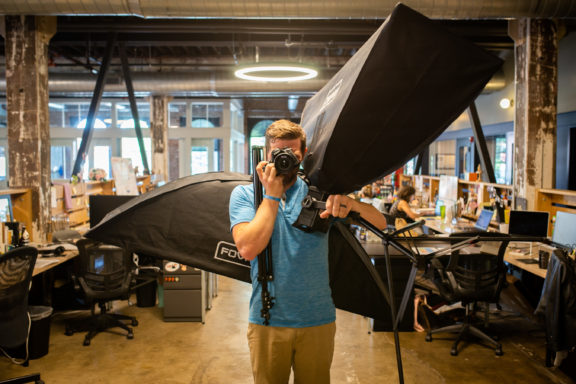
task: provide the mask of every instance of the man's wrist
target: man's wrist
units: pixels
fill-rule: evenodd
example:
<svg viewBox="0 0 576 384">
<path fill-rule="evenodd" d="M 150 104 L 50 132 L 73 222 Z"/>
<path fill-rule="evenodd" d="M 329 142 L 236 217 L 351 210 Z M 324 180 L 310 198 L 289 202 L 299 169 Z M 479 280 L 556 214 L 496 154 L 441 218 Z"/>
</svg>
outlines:
<svg viewBox="0 0 576 384">
<path fill-rule="evenodd" d="M 272 200 L 278 202 L 280 202 L 282 198 L 274 196 L 265 194 L 264 193 L 263 198 Z"/>
</svg>

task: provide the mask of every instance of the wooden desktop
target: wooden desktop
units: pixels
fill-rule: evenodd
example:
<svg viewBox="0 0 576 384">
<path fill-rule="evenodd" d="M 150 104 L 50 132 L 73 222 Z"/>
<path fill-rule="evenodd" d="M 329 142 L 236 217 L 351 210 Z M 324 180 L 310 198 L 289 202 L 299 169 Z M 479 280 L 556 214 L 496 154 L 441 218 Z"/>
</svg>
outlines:
<svg viewBox="0 0 576 384">
<path fill-rule="evenodd" d="M 529 263 L 522 260 L 529 259 L 537 259 L 539 247 L 536 243 L 534 246 L 530 248 L 531 252 L 525 253 L 514 250 L 509 246 L 505 254 L 504 261 L 509 263 L 521 269 L 529 272 L 545 279 L 547 270 L 540 268 L 538 263 Z M 450 234 L 458 231 L 451 222 L 446 222 L 438 217 L 425 217 L 425 226 L 434 232 L 440 234 Z M 459 219 L 458 226 L 466 225 L 465 219 Z M 492 223 L 489 231 L 497 232 Z M 473 226 L 475 224 L 471 221 L 467 221 L 467 225 Z"/>
<path fill-rule="evenodd" d="M 65 251 L 62 255 L 56 256 L 43 256 L 39 255 L 37 259 L 36 265 L 33 272 L 33 276 L 36 276 L 45 272 L 78 256 L 78 251 Z"/>
</svg>

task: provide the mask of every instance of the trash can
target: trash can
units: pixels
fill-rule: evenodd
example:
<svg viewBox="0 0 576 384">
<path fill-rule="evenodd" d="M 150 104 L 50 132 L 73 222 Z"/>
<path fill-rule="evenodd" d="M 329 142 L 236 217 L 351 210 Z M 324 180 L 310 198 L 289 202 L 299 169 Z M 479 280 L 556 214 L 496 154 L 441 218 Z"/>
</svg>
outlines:
<svg viewBox="0 0 576 384">
<path fill-rule="evenodd" d="M 49 345 L 50 327 L 53 308 L 44 306 L 30 306 L 29 309 L 31 320 L 31 324 L 29 340 L 29 359 L 37 359 L 44 356 L 48 353 Z"/>
</svg>

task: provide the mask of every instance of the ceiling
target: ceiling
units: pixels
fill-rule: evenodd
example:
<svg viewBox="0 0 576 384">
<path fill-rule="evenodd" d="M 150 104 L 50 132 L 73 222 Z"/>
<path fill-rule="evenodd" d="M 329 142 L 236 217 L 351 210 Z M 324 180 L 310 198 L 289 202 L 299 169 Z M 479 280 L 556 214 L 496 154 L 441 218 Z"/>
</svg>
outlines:
<svg viewBox="0 0 576 384">
<path fill-rule="evenodd" d="M 116 41 L 125 45 L 132 79 L 137 96 L 161 93 L 179 97 L 230 97 L 248 99 L 260 98 L 285 100 L 289 96 L 296 96 L 304 100 L 323 86 L 348 60 L 380 25 L 385 20 L 385 15 L 368 18 L 289 18 L 233 17 L 211 18 L 149 18 L 115 15 L 90 16 L 78 15 L 58 15 L 57 20 L 57 32 L 50 41 L 48 50 L 49 58 L 50 90 L 51 96 L 74 97 L 90 97 L 94 88 L 96 77 L 106 51 L 107 41 L 111 33 L 116 33 Z M 467 19 L 463 14 L 459 19 L 453 18 L 435 20 L 455 33 L 501 56 L 509 56 L 514 44 L 507 32 L 508 21 L 504 18 Z M 301 82 L 271 84 L 236 79 L 232 73 L 239 66 L 257 62 L 301 63 L 314 66 L 319 72 L 318 79 Z M 110 63 L 109 79 L 104 89 L 105 96 L 126 96 L 125 85 L 123 79 L 118 44 L 115 44 Z M 573 30 L 575 18 L 563 19 L 569 31 Z M 565 11 L 570 15 L 576 12 L 576 6 Z M 4 55 L 3 40 L 0 46 L 0 55 Z M 0 14 L 4 3 L 11 2 L 0 0 Z M 301 109 L 302 103 L 298 103 L 297 110 Z"/>
</svg>

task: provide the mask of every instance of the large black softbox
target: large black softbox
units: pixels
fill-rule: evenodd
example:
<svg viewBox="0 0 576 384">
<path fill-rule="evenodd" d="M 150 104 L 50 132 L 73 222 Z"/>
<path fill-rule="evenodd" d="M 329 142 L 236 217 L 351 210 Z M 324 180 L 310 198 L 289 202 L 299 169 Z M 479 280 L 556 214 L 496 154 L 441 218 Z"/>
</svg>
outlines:
<svg viewBox="0 0 576 384">
<path fill-rule="evenodd" d="M 228 209 L 231 191 L 238 185 L 251 183 L 251 176 L 234 173 L 217 172 L 190 176 L 179 179 L 135 198 L 108 213 L 101 222 L 89 231 L 85 236 L 104 242 L 122 247 L 139 254 L 173 261 L 230 277 L 246 282 L 250 282 L 250 267 L 249 262 L 239 257 L 230 230 L 230 223 Z"/>
<path fill-rule="evenodd" d="M 334 77 L 306 104 L 302 117 L 302 124 L 308 137 L 308 153 L 303 164 L 305 172 L 312 185 L 327 193 L 347 193 L 357 190 L 377 178 L 395 171 L 431 143 L 470 105 L 503 62 L 470 42 L 452 34 L 431 20 L 399 3 L 384 23 Z"/>
</svg>

